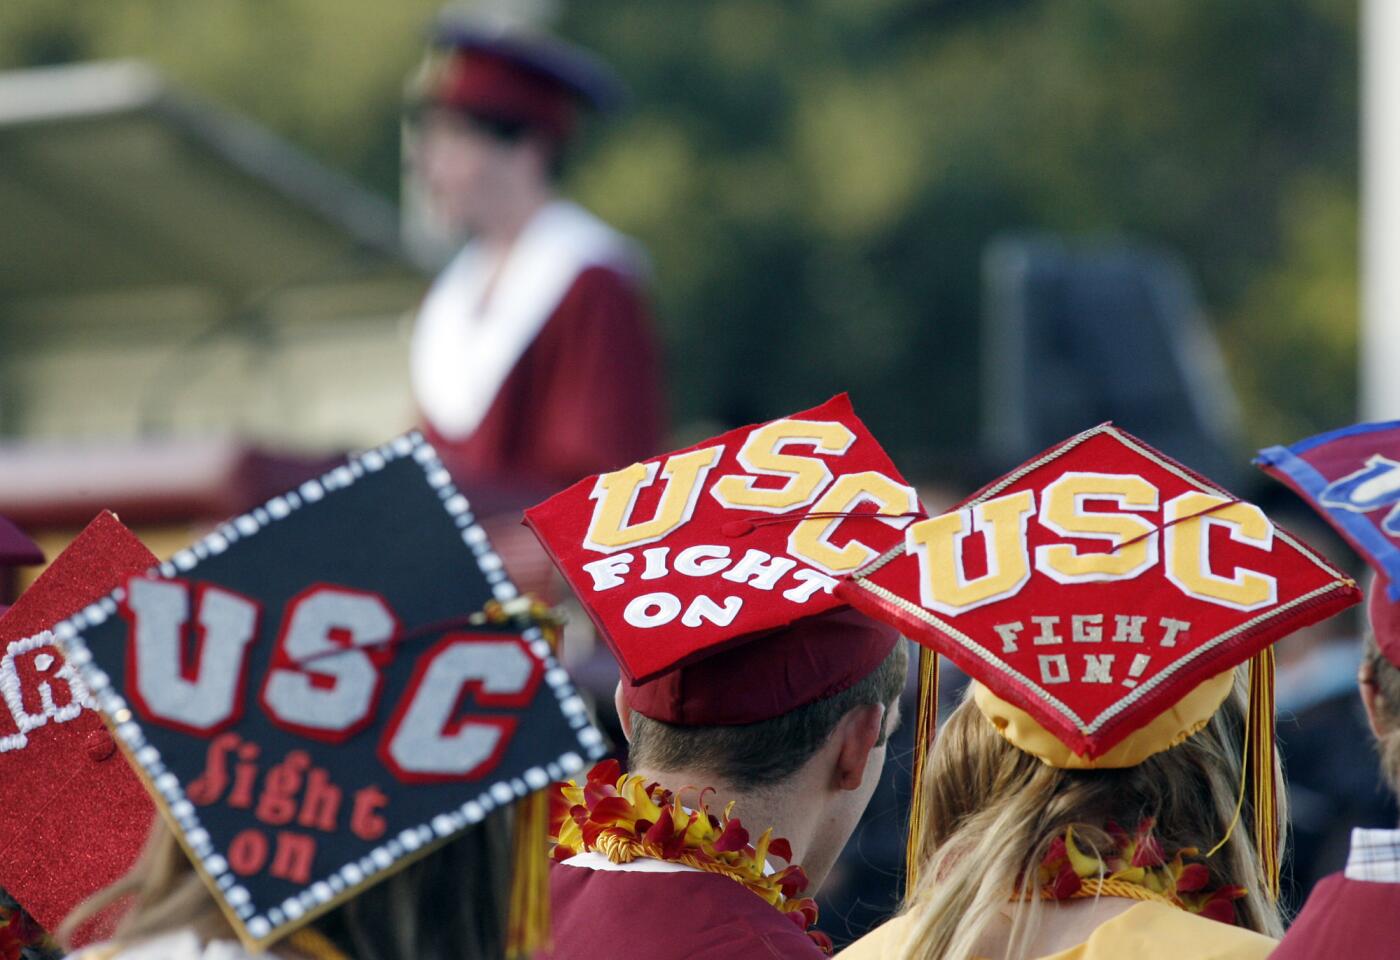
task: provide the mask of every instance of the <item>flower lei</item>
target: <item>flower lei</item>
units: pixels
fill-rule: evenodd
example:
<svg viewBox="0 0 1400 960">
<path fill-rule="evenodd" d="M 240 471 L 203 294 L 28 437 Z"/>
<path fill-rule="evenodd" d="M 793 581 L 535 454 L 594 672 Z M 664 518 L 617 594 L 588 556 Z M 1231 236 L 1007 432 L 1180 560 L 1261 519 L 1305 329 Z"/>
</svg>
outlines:
<svg viewBox="0 0 1400 960">
<path fill-rule="evenodd" d="M 39 925 L 16 903 L 4 891 L 0 889 L 0 960 L 57 960 L 61 955 L 57 946 Z"/>
<path fill-rule="evenodd" d="M 1055 838 L 1037 870 L 1041 898 L 1057 900 L 1103 895 L 1161 902 L 1228 924 L 1236 923 L 1234 901 L 1246 896 L 1245 888 L 1231 884 L 1209 891 L 1210 872 L 1203 862 L 1186 863 L 1184 858 L 1200 856 L 1196 847 L 1185 847 L 1168 858 L 1159 840 L 1153 834 L 1154 820 L 1145 818 L 1131 835 L 1111 820 L 1105 828 L 1114 846 L 1102 856 L 1081 851 L 1075 842 L 1073 828 L 1069 828 L 1063 837 Z"/>
<path fill-rule="evenodd" d="M 765 831 L 754 846 L 749 843 L 749 833 L 732 814 L 732 801 L 717 817 L 706 807 L 705 796 L 712 788 L 703 789 L 693 811 L 683 806 L 676 795 L 655 783 L 645 784 L 641 777 L 623 774 L 618 760 L 601 761 L 590 770 L 582 787 L 574 781 L 556 784 L 551 793 L 550 828 L 553 860 L 561 861 L 585 851 L 601 852 L 613 863 L 627 863 L 639 857 L 675 862 L 734 879 L 792 920 L 828 955 L 833 949 L 829 936 L 813 928 L 819 911 L 814 900 L 797 896 L 809 885 L 803 868 L 793 863 L 769 875 L 764 870 L 768 854 L 790 862 L 792 853 L 788 840 L 773 837 L 771 828 Z"/>
</svg>

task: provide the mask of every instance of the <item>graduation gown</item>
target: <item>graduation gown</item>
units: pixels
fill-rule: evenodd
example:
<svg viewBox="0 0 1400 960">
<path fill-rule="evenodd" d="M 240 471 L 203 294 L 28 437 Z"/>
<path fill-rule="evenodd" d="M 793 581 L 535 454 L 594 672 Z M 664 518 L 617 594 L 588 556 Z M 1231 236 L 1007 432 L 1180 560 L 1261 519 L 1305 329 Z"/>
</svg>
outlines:
<svg viewBox="0 0 1400 960">
<path fill-rule="evenodd" d="M 537 213 L 501 262 L 475 243 L 469 243 L 440 275 L 425 299 L 415 325 L 411 354 L 414 393 L 429 435 L 450 471 L 481 501 L 501 492 L 529 503 L 591 473 L 611 470 L 648 457 L 660 447 L 664 425 L 660 385 L 660 362 L 650 312 L 641 289 L 642 258 L 629 241 L 577 205 L 557 200 Z"/>
<path fill-rule="evenodd" d="M 746 958 L 821 958 L 826 956 L 789 917 L 734 880 L 671 862 L 641 859 L 625 864 L 612 864 L 600 853 L 586 853 L 550 867 L 553 952 L 543 956 L 551 960 L 597 960 L 614 957 L 634 957 L 649 960 L 742 960 Z"/>
<path fill-rule="evenodd" d="M 1273 956 L 1285 960 L 1325 957 L 1344 957 L 1348 960 L 1367 960 L 1396 957 L 1400 941 L 1400 884 L 1349 879 L 1341 872 L 1325 878 L 1316 885 Z"/>
<path fill-rule="evenodd" d="M 1045 956 L 1039 960 L 1184 960 L 1265 960 L 1276 945 L 1276 941 L 1256 933 L 1153 902 L 1141 902 L 1100 925 L 1083 944 Z M 885 923 L 837 955 L 840 960 L 877 960 L 897 956 L 910 926 L 908 914 Z"/>
</svg>

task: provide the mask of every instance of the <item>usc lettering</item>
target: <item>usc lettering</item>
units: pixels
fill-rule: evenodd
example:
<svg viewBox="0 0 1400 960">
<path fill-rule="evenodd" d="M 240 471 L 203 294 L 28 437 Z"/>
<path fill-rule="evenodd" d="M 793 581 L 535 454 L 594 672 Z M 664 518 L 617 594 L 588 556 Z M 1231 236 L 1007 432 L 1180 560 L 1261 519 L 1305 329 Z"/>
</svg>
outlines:
<svg viewBox="0 0 1400 960">
<path fill-rule="evenodd" d="M 918 505 L 913 489 L 878 472 L 868 471 L 835 477 L 829 461 L 846 453 L 857 438 L 853 431 L 841 422 L 783 419 L 756 428 L 749 433 L 735 456 L 745 473 L 721 476 L 707 492 L 725 509 L 782 514 L 809 507 L 817 514 L 844 513 L 869 503 L 886 524 L 900 529 L 908 524 Z M 660 540 L 690 521 L 710 470 L 719 463 L 725 447 L 716 445 L 668 457 L 664 462 L 639 463 L 598 477 L 589 498 L 595 502 L 583 546 L 598 553 L 613 554 Z M 843 518 L 818 516 L 796 522 L 787 544 L 791 557 L 829 575 L 850 573 L 874 558 L 876 551 L 855 538 L 838 548 L 831 540 Z M 666 483 L 652 517 L 646 520 L 633 517 L 640 494 L 659 479 Z M 759 486 L 758 479 L 782 478 L 781 486 Z M 789 448 L 810 448 L 810 453 L 792 453 Z"/>
<path fill-rule="evenodd" d="M 1261 609 L 1277 602 L 1276 578 L 1236 565 L 1232 576 L 1221 575 L 1212 566 L 1210 528 L 1222 527 L 1235 542 L 1264 551 L 1272 550 L 1274 526 L 1258 507 L 1196 490 L 1182 494 L 1161 505 L 1161 526 L 1141 514 L 1159 510 L 1159 490 L 1139 474 L 1066 473 L 1043 490 L 1038 511 L 1034 492 L 1024 490 L 991 499 L 976 506 L 914 523 L 906 532 L 906 549 L 919 557 L 921 605 L 951 617 L 1019 594 L 1036 572 L 1062 584 L 1133 580 L 1163 561 L 1166 579 L 1191 598 L 1241 611 Z M 1029 524 L 1034 517 L 1043 529 L 1058 538 L 1102 540 L 1108 544 L 1107 552 L 1083 552 L 1069 542 L 1045 544 L 1029 550 Z M 964 541 L 973 532 L 984 535 L 986 572 L 975 578 L 965 576 Z M 1089 501 L 1105 501 L 1118 507 L 1118 512 L 1087 511 Z"/>
<path fill-rule="evenodd" d="M 131 699 L 137 711 L 152 722 L 205 737 L 236 724 L 244 709 L 247 666 L 261 611 L 253 600 L 225 589 L 170 580 L 131 579 L 121 610 L 131 627 L 127 654 Z M 465 702 L 488 707 L 527 707 L 543 675 L 543 666 L 518 635 L 450 633 L 419 659 L 414 677 L 395 708 L 378 750 L 382 762 L 393 775 L 406 782 L 475 780 L 497 766 L 517 726 L 513 717 L 462 712 Z M 401 626 L 386 601 L 376 594 L 323 583 L 304 591 L 286 604 L 277 648 L 257 699 L 270 720 L 292 734 L 331 743 L 341 742 L 372 724 L 377 712 L 383 669 L 391 661 Z M 212 765 L 201 790 L 230 789 L 230 804 L 247 805 L 257 747 L 222 737 L 213 740 L 219 756 L 236 749 L 242 761 L 229 783 Z"/>
</svg>

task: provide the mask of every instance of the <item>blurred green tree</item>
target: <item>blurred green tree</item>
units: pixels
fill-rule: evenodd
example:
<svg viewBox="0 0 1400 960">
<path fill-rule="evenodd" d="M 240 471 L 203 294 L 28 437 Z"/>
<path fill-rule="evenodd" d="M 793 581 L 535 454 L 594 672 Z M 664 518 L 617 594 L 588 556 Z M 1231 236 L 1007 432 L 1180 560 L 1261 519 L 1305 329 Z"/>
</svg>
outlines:
<svg viewBox="0 0 1400 960">
<path fill-rule="evenodd" d="M 870 423 L 913 473 L 964 462 L 975 441 L 981 248 L 1008 228 L 1130 235 L 1177 249 L 1194 269 L 1229 358 L 1252 442 L 1275 442 L 1345 422 L 1354 415 L 1357 290 L 1357 12 L 1354 0 L 900 0 L 593 0 L 569 6 L 560 30 L 616 63 L 637 94 L 631 111 L 618 122 L 594 131 L 570 177 L 569 190 L 650 247 L 679 423 L 754 421 L 850 388 Z M 244 111 L 389 196 L 398 189 L 398 98 L 437 3 L 432 0 L 124 0 L 120 4 L 11 0 L 0 7 L 0 66 L 122 56 L 148 58 L 182 85 Z"/>
</svg>

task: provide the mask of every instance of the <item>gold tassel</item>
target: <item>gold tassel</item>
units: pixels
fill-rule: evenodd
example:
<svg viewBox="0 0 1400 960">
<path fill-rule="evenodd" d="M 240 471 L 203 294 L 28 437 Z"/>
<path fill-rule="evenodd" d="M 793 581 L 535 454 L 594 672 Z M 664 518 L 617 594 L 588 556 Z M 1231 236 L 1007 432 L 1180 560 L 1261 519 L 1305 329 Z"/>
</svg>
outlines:
<svg viewBox="0 0 1400 960">
<path fill-rule="evenodd" d="M 538 953 L 552 948 L 548 848 L 551 788 L 535 791 L 515 804 L 512 840 L 512 869 L 505 950 L 506 960 L 529 960 Z M 503 612 L 526 617 L 538 627 L 556 655 L 562 646 L 561 621 L 540 601 L 528 597 L 528 609 Z"/>
<path fill-rule="evenodd" d="M 1249 774 L 1252 780 L 1252 802 L 1254 814 L 1254 841 L 1264 870 L 1266 891 L 1271 902 L 1277 902 L 1280 891 L 1279 823 L 1276 788 L 1274 674 L 1275 659 L 1272 647 L 1267 647 L 1250 661 L 1248 747 Z"/>
<path fill-rule="evenodd" d="M 289 935 L 286 942 L 297 954 L 316 960 L 349 960 L 349 956 L 339 949 L 329 938 L 313 927 L 308 926 L 298 929 Z"/>
<path fill-rule="evenodd" d="M 510 889 L 506 952 L 507 960 L 526 960 L 551 946 L 549 864 L 547 855 L 550 800 L 548 790 L 538 790 L 516 803 L 514 818 L 512 846 L 513 866 Z"/>
<path fill-rule="evenodd" d="M 939 670 L 938 654 L 930 648 L 919 645 L 919 684 L 914 747 L 913 782 L 906 847 L 906 869 L 904 889 L 906 901 L 917 887 L 919 863 L 923 853 L 926 825 L 923 781 L 927 757 L 936 733 L 938 702 Z"/>
</svg>

